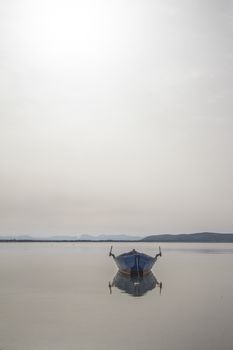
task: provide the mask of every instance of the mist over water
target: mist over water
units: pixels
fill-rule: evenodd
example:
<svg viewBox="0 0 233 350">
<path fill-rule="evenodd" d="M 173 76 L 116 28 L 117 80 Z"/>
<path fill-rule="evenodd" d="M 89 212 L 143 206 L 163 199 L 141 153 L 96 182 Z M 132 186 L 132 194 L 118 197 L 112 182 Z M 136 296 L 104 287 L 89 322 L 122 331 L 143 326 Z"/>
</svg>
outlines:
<svg viewBox="0 0 233 350">
<path fill-rule="evenodd" d="M 28 243 L 14 244 L 0 243 L 0 348 L 16 350 L 54 350 L 75 349 L 121 350 L 125 349 L 134 350 L 155 348 L 159 350 L 191 350 L 202 349 L 209 350 L 232 350 L 233 337 L 232 333 L 233 313 L 232 299 L 233 291 L 232 271 L 233 261 L 233 244 L 162 244 L 163 257 L 156 262 L 153 270 L 152 285 L 155 277 L 162 285 L 161 294 L 158 286 L 149 289 L 141 296 L 135 296 L 127 290 L 113 286 L 110 294 L 109 283 L 112 283 L 117 273 L 117 269 L 112 258 L 108 257 L 109 243 Z M 155 254 L 157 245 L 148 243 L 114 243 L 114 253 L 119 254 L 133 248 L 151 255 Z"/>
</svg>

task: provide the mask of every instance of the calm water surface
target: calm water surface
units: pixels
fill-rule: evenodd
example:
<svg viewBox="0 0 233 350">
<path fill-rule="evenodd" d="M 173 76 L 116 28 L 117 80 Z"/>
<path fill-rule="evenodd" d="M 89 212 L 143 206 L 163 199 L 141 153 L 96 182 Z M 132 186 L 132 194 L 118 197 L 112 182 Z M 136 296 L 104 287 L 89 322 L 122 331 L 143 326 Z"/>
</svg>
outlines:
<svg viewBox="0 0 233 350">
<path fill-rule="evenodd" d="M 163 255 L 154 266 L 151 280 L 123 280 L 117 275 L 117 269 L 112 258 L 108 258 L 109 243 L 21 243 L 0 243 L 0 350 L 7 350 L 116 350 L 137 350 L 141 349 L 176 350 L 233 350 L 233 280 L 232 276 L 233 262 L 233 244 L 161 244 Z M 154 255 L 156 244 L 144 244 L 114 243 L 114 253 L 119 254 L 133 248 Z M 153 284 L 155 280 L 162 283 L 162 290 Z"/>
</svg>

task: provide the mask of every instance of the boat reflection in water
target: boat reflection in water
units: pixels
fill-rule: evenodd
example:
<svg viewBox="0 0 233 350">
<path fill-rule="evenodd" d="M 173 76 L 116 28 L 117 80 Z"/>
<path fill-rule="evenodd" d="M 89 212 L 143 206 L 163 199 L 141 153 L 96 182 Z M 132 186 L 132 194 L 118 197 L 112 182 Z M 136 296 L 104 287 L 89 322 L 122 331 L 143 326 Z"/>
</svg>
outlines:
<svg viewBox="0 0 233 350">
<path fill-rule="evenodd" d="M 139 297 L 142 296 L 149 291 L 154 289 L 157 285 L 159 287 L 160 293 L 161 294 L 162 287 L 162 283 L 161 282 L 159 283 L 153 273 L 151 272 L 146 275 L 128 275 L 121 273 L 123 272 L 118 271 L 114 278 L 112 283 L 109 282 L 109 286 L 110 294 L 112 294 L 112 287 L 116 287 L 122 291 L 135 297 Z"/>
</svg>

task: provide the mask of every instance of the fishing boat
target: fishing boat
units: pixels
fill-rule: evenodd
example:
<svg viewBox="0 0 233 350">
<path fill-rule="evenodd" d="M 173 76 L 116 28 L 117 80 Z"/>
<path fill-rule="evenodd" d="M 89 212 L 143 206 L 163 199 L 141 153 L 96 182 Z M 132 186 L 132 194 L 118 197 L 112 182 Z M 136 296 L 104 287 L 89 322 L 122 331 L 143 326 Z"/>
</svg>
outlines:
<svg viewBox="0 0 233 350">
<path fill-rule="evenodd" d="M 159 248 L 159 253 L 155 255 L 155 257 L 150 256 L 146 254 L 142 253 L 139 252 L 134 249 L 132 251 L 116 256 L 112 253 L 112 246 L 109 253 L 109 256 L 113 258 L 117 266 L 122 273 L 130 275 L 144 275 L 148 274 L 151 270 L 154 264 L 159 256 L 161 257 L 162 255 L 160 247 Z"/>
</svg>

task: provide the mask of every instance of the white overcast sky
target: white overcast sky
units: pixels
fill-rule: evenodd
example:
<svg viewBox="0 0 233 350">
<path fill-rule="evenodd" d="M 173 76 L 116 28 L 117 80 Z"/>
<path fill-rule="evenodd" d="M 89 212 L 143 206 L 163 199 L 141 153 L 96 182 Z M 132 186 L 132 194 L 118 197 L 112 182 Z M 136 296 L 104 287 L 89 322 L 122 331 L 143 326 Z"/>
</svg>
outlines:
<svg viewBox="0 0 233 350">
<path fill-rule="evenodd" d="M 233 2 L 224 0 L 52 0 L 0 0 L 0 235 L 17 234 L 45 235 L 49 234 L 124 233 L 143 235 L 149 234 L 206 231 L 233 232 Z"/>
</svg>

